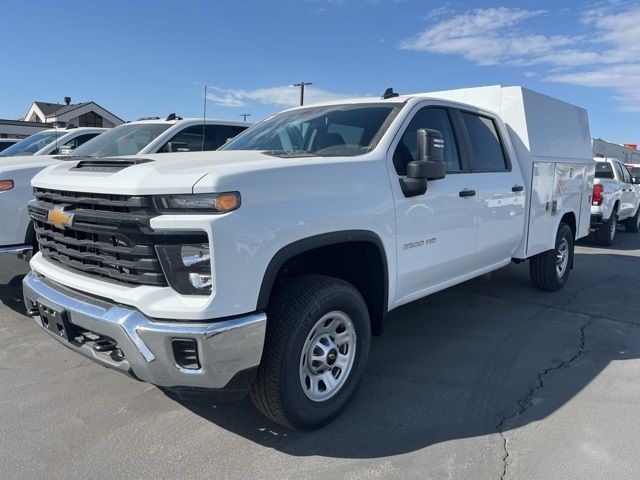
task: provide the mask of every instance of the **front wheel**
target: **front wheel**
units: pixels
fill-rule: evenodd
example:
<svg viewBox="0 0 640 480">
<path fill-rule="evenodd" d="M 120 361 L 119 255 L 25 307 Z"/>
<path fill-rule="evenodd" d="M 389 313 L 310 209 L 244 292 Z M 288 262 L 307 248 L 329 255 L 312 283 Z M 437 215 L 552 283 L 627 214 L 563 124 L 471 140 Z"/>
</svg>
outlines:
<svg viewBox="0 0 640 480">
<path fill-rule="evenodd" d="M 533 285 L 539 289 L 547 291 L 556 291 L 561 289 L 566 282 L 569 276 L 570 270 L 573 264 L 574 246 L 574 238 L 572 229 L 566 223 L 561 223 L 558 230 L 554 249 L 538 254 L 530 259 L 530 275 Z"/>
<path fill-rule="evenodd" d="M 370 322 L 366 304 L 357 289 L 343 280 L 319 275 L 304 275 L 288 281 L 276 291 L 268 309 L 268 322 L 263 354 L 256 378 L 250 390 L 250 397 L 259 411 L 272 420 L 288 428 L 305 430 L 314 429 L 326 424 L 342 412 L 356 388 L 367 361 L 370 342 Z"/>
<path fill-rule="evenodd" d="M 637 233 L 640 229 L 640 207 L 639 207 L 636 212 L 634 216 L 625 220 L 625 228 L 626 232 Z"/>
</svg>

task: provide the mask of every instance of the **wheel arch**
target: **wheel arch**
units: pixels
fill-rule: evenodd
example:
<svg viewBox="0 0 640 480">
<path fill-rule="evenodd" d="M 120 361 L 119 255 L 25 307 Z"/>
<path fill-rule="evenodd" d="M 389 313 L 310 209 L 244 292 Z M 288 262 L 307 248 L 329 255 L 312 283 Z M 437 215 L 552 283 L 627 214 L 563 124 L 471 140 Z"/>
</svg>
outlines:
<svg viewBox="0 0 640 480">
<path fill-rule="evenodd" d="M 316 235 L 295 241 L 281 248 L 270 261 L 265 271 L 260 287 L 257 304 L 257 310 L 267 309 L 273 291 L 279 279 L 286 275 L 288 266 L 300 267 L 304 269 L 301 273 L 319 273 L 341 278 L 353 284 L 363 296 L 370 312 L 372 333 L 380 336 L 384 327 L 384 320 L 388 310 L 389 280 L 387 256 L 382 240 L 376 233 L 368 230 L 345 230 Z M 334 260 L 339 257 L 340 262 L 326 261 L 328 259 Z"/>
</svg>

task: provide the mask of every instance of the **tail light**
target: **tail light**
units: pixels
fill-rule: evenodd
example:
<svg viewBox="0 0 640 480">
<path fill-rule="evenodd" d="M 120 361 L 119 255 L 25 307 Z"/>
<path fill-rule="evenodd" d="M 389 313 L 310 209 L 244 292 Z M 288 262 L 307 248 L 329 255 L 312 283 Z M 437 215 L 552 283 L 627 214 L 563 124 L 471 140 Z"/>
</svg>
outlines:
<svg viewBox="0 0 640 480">
<path fill-rule="evenodd" d="M 599 184 L 595 184 L 593 187 L 592 205 L 599 206 L 602 204 L 603 198 L 603 192 L 604 188 L 603 186 Z"/>
</svg>

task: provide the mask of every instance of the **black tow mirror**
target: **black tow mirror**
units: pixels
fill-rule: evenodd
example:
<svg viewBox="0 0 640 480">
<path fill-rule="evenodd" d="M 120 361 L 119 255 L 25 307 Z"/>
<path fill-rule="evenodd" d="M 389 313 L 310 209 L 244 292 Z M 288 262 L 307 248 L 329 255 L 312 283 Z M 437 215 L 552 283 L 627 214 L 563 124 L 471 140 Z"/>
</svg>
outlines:
<svg viewBox="0 0 640 480">
<path fill-rule="evenodd" d="M 420 178 L 428 180 L 438 180 L 444 178 L 446 174 L 446 166 L 444 160 L 444 142 L 442 134 L 438 130 L 424 129 L 417 130 L 417 160 L 409 163 L 407 167 L 407 176 L 411 178 Z"/>
<path fill-rule="evenodd" d="M 168 142 L 167 145 L 167 151 L 171 153 L 180 152 L 189 152 L 190 150 L 188 144 L 184 142 Z"/>
<path fill-rule="evenodd" d="M 401 178 L 401 185 L 403 193 L 407 197 L 424 194 L 427 189 L 427 180 L 438 180 L 446 177 L 446 165 L 444 161 L 444 141 L 441 133 L 437 130 L 425 129 L 419 129 L 417 132 L 417 159 L 407 164 L 406 178 Z"/>
</svg>

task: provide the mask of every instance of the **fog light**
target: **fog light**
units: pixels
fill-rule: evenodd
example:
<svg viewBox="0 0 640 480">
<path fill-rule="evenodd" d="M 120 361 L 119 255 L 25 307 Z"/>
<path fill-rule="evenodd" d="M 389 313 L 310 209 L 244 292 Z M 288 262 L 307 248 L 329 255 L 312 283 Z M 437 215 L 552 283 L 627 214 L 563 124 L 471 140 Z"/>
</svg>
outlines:
<svg viewBox="0 0 640 480">
<path fill-rule="evenodd" d="M 156 247 L 163 271 L 171 287 L 179 293 L 194 295 L 207 295 L 211 293 L 213 288 L 213 281 L 211 255 L 209 243 L 199 243 L 197 244 L 175 245 L 160 245 Z"/>
<path fill-rule="evenodd" d="M 190 273 L 189 278 L 190 284 L 197 289 L 202 290 L 212 290 L 212 275 L 204 275 L 196 273 Z"/>
</svg>

